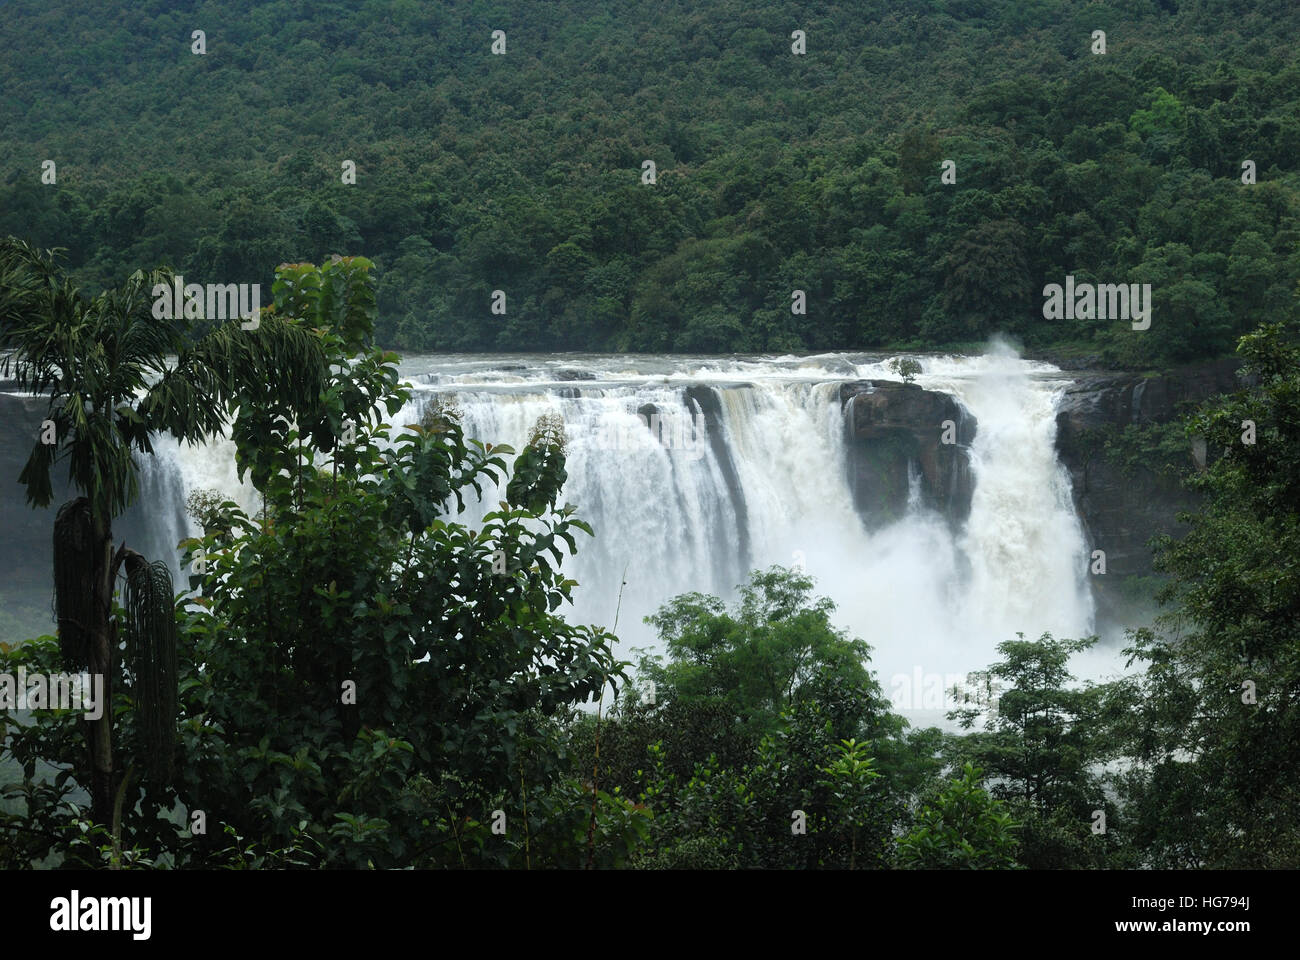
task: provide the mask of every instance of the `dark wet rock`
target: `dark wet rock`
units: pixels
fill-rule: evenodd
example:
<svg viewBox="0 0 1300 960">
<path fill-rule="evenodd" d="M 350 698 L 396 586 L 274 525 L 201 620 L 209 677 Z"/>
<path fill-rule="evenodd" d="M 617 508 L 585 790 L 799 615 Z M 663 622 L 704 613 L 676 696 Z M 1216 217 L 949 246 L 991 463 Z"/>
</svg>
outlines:
<svg viewBox="0 0 1300 960">
<path fill-rule="evenodd" d="M 1126 465 L 1105 454 L 1104 439 L 1126 426 L 1148 427 L 1177 420 L 1210 397 L 1240 389 L 1238 359 L 1228 358 L 1172 370 L 1159 375 L 1117 374 L 1084 375 L 1067 389 L 1059 404 L 1057 418 L 1057 449 L 1059 459 L 1071 475 L 1073 497 L 1090 549 L 1105 551 L 1106 575 L 1091 578 L 1100 611 L 1123 611 L 1129 599 L 1122 593 L 1125 578 L 1153 575 L 1153 553 L 1148 541 L 1160 535 L 1180 536 L 1186 530 L 1177 520 L 1178 513 L 1196 509 L 1198 497 L 1175 481 L 1140 463 Z M 1189 442 L 1186 466 L 1194 469 L 1197 449 Z"/>
<path fill-rule="evenodd" d="M 697 384 L 684 388 L 684 402 L 696 425 L 697 432 L 701 423 L 706 433 L 710 450 L 722 473 L 735 514 L 741 541 L 737 544 L 718 543 L 717 556 L 725 556 L 734 553 L 739 557 L 738 569 L 742 576 L 749 570 L 751 546 L 748 537 L 748 512 L 742 485 L 722 430 L 722 409 L 719 388 Z M 698 432 L 694 441 L 699 442 Z"/>
<path fill-rule="evenodd" d="M 1082 376 L 1065 392 L 1058 409 L 1058 429 L 1065 431 L 1058 439 L 1058 446 L 1081 432 L 1107 424 L 1139 424 L 1166 423 L 1180 415 L 1189 407 L 1217 394 L 1234 391 L 1240 387 L 1238 376 L 1240 361 L 1234 358 L 1225 358 L 1207 363 L 1188 366 L 1150 377 L 1133 374 L 1103 374 Z"/>
<path fill-rule="evenodd" d="M 847 471 L 857 507 L 871 529 L 899 520 L 907 510 L 911 474 L 916 471 L 922 504 L 944 515 L 955 526 L 969 515 L 973 486 L 968 452 L 978 424 L 952 396 L 896 381 L 857 381 L 841 385 L 840 398 L 848 434 Z"/>
</svg>

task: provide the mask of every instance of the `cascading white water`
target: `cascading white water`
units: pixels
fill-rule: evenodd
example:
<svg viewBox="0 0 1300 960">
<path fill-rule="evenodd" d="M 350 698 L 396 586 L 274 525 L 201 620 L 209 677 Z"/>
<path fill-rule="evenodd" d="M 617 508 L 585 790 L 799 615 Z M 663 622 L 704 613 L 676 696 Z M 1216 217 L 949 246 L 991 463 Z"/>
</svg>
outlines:
<svg viewBox="0 0 1300 960">
<path fill-rule="evenodd" d="M 1090 626 L 1093 610 L 1085 575 L 1088 553 L 1072 503 L 1069 475 L 1055 457 L 1056 403 L 1059 392 L 1030 373 L 1051 373 L 1050 365 L 1024 363 L 1007 347 L 994 347 L 966 377 L 943 361 L 926 362 L 922 385 L 952 393 L 978 418 L 979 426 L 971 451 L 975 482 L 971 512 L 960 547 L 972 566 L 965 616 L 1007 637 L 1017 630 L 1073 633 Z"/>
<path fill-rule="evenodd" d="M 1071 502 L 1068 475 L 1055 459 L 1055 401 L 1064 383 L 1054 367 L 1020 360 L 1010 349 L 995 347 L 982 357 L 923 357 L 918 385 L 951 394 L 979 423 L 970 453 L 974 488 L 969 518 L 959 530 L 921 505 L 914 478 L 907 514 L 896 523 L 869 534 L 856 510 L 846 476 L 847 438 L 838 396 L 841 382 L 860 379 L 897 380 L 886 359 L 855 355 L 718 359 L 615 357 L 413 357 L 402 364 L 418 391 L 412 404 L 390 420 L 396 426 L 416 421 L 435 394 L 454 394 L 468 436 L 521 448 L 540 414 L 560 412 L 570 441 L 564 497 L 595 530 L 564 569 L 579 582 L 570 619 L 611 627 L 624 578 L 618 628 L 623 656 L 634 646 L 655 646 L 654 633 L 642 620 L 674 595 L 694 590 L 730 598 L 749 568 L 802 565 L 817 581 L 817 591 L 838 603 L 838 624 L 871 643 L 878 679 L 905 714 L 933 723 L 943 705 L 923 697 L 918 685 L 989 665 L 997 643 L 1019 632 L 1079 636 L 1091 632 L 1093 613 L 1086 577 L 1087 550 Z M 212 486 L 255 510 L 256 495 L 236 482 L 231 445 L 220 441 L 205 448 L 161 444 L 159 468 L 177 470 L 187 489 Z M 502 496 L 491 489 L 463 520 L 472 524 Z M 661 429 L 658 440 L 639 413 Z"/>
<path fill-rule="evenodd" d="M 1093 632 L 1094 605 L 1087 579 L 1088 550 L 1072 501 L 1069 475 L 1056 458 L 1056 405 L 1066 383 L 1052 365 L 1021 360 L 1011 348 L 996 342 L 983 357 L 921 357 L 922 371 L 915 379 L 922 388 L 951 394 L 978 422 L 970 453 L 974 485 L 970 513 L 957 536 L 915 510 L 915 497 L 908 518 L 870 539 L 870 550 L 883 549 L 889 561 L 879 566 L 902 601 L 889 605 L 875 639 L 880 678 L 904 713 L 927 722 L 939 722 L 943 710 L 954 705 L 941 695 L 955 678 L 994 662 L 996 645 L 1020 632 L 1033 639 L 1046 630 L 1058 637 L 1081 637 Z M 865 379 L 896 379 L 885 361 L 861 365 L 857 372 Z M 851 622 L 881 623 L 860 601 Z M 909 585 L 925 584 L 923 596 Z"/>
</svg>

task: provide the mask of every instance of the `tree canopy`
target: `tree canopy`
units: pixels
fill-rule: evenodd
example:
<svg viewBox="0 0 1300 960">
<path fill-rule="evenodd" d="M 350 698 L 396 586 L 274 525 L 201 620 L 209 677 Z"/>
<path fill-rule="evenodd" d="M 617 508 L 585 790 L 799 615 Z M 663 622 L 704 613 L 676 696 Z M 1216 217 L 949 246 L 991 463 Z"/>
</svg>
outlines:
<svg viewBox="0 0 1300 960">
<path fill-rule="evenodd" d="M 1219 0 L 1080 5 L 1064 0 L 880 0 L 822 5 L 695 0 L 654 3 L 414 3 L 392 0 L 311 5 L 210 0 L 187 12 L 161 4 L 94 12 L 66 0 L 8 3 L 0 31 L 8 135 L 0 146 L 0 231 L 66 250 L 76 277 L 93 290 L 148 263 L 211 282 L 270 282 L 272 265 L 366 252 L 377 266 L 377 341 L 389 348 L 420 350 L 806 351 L 957 346 L 1003 331 L 1035 349 L 1103 355 L 1113 364 L 1149 366 L 1230 352 L 1237 337 L 1264 321 L 1296 317 L 1300 69 L 1295 43 L 1300 11 L 1286 0 L 1230 7 Z M 1138 334 L 1121 320 L 1044 321 L 1042 288 L 1072 275 L 1082 282 L 1154 284 L 1153 327 Z M 206 54 L 191 53 L 193 30 L 206 30 Z M 494 29 L 506 32 L 506 53 L 491 53 Z M 1105 54 L 1091 52 L 1096 29 L 1109 35 Z M 791 312 L 793 290 L 805 291 L 807 312 Z M 792 30 L 805 31 L 806 54 L 793 52 Z M 505 314 L 491 312 L 493 290 L 506 294 Z M 56 182 L 42 183 L 44 161 L 55 162 Z M 655 183 L 641 182 L 646 160 L 656 163 Z M 1257 183 L 1242 183 L 1244 161 L 1253 162 Z"/>
</svg>

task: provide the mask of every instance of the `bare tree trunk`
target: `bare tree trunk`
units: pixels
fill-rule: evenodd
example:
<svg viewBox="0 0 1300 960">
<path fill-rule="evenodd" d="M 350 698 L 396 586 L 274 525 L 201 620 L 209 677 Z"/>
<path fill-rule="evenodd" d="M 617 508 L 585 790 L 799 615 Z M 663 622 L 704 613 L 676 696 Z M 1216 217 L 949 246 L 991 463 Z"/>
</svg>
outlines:
<svg viewBox="0 0 1300 960">
<path fill-rule="evenodd" d="M 112 604 L 114 580 L 117 566 L 113 553 L 111 525 L 97 516 L 93 520 L 95 562 L 89 585 L 93 592 L 93 618 L 90 628 L 88 657 L 90 674 L 103 676 L 103 691 L 100 718 L 91 721 L 89 742 L 92 768 L 91 798 L 93 821 L 102 824 L 110 824 L 113 811 L 114 773 L 112 749 L 112 696 L 113 660 L 116 647 L 116 629 L 112 621 Z"/>
</svg>

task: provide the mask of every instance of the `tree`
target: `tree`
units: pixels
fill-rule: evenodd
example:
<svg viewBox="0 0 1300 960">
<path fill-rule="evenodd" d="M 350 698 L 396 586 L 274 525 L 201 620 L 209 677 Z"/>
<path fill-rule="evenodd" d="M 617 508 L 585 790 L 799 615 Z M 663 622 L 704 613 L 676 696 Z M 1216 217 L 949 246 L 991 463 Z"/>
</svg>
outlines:
<svg viewBox="0 0 1300 960">
<path fill-rule="evenodd" d="M 634 687 L 602 734 L 614 748 L 600 753 L 611 783 L 642 782 L 647 749 L 656 765 L 643 798 L 655 808 L 654 832 L 660 854 L 703 834 L 743 865 L 773 867 L 884 866 L 888 859 L 888 832 L 904 811 L 908 794 L 931 775 L 936 741 L 928 736 L 904 739 L 905 720 L 890 712 L 877 682 L 865 667 L 870 647 L 831 626 L 831 601 L 812 597 L 812 579 L 797 571 L 777 567 L 754 572 L 731 608 L 715 597 L 689 593 L 675 598 L 646 620 L 656 626 L 668 656 L 641 658 L 637 686 L 656 685 L 656 707 L 648 711 Z M 792 846 L 788 841 L 792 809 L 807 812 L 807 840 Z"/>
<path fill-rule="evenodd" d="M 831 791 L 833 816 L 839 825 L 847 824 L 850 832 L 850 847 L 849 870 L 856 867 L 858 830 L 868 823 L 873 799 L 872 782 L 881 776 L 872 767 L 875 760 L 868 755 L 868 745 L 851 738 L 839 743 L 839 757 L 821 770 L 828 778 L 821 783 Z"/>
<path fill-rule="evenodd" d="M 899 180 L 905 192 L 909 194 L 923 192 L 926 186 L 939 177 L 939 162 L 942 157 L 943 145 L 933 131 L 910 127 L 904 132 L 899 145 Z"/>
<path fill-rule="evenodd" d="M 1032 642 L 1018 634 L 1017 639 L 1000 643 L 997 650 L 1005 659 L 971 675 L 970 704 L 948 714 L 968 730 L 983 714 L 986 730 L 953 739 L 947 752 L 954 765 L 970 763 L 984 770 L 992 783 L 990 792 L 1024 822 L 1020 854 L 1022 864 L 1037 869 L 1104 864 L 1108 841 L 1091 833 L 1092 811 L 1108 807 L 1096 766 L 1117 754 L 1119 745 L 1107 739 L 1102 719 L 1108 689 L 1089 684 L 1082 689 L 1070 689 L 1069 656 L 1095 645 L 1097 638 L 1055 640 L 1049 633 Z"/>
<path fill-rule="evenodd" d="M 1130 124 L 1133 129 L 1145 138 L 1156 132 L 1179 133 L 1186 124 L 1185 109 L 1177 98 L 1162 87 L 1158 87 L 1148 94 L 1150 104 L 1148 109 L 1135 111 L 1130 118 Z"/>
<path fill-rule="evenodd" d="M 114 766 L 112 701 L 117 684 L 126 683 L 139 703 L 146 735 L 134 754 L 155 776 L 165 776 L 172 762 L 176 689 L 174 624 L 171 615 L 172 587 L 166 564 L 149 562 L 123 544 L 113 550 L 112 523 L 137 497 L 139 462 L 132 453 L 152 454 L 154 435 L 165 433 L 192 444 L 225 428 L 237 404 L 256 394 L 282 413 L 316 402 L 323 380 L 323 357 L 315 335 L 292 320 L 266 315 L 256 330 L 243 330 L 237 318 L 196 341 L 191 335 L 192 322 L 183 315 L 157 319 L 151 309 L 154 285 L 171 283 L 168 272 L 133 273 L 121 287 L 88 299 L 56 268 L 53 252 L 42 253 L 11 237 L 0 244 L 0 369 L 26 391 L 50 397 L 46 423 L 19 478 L 33 507 L 48 507 L 53 497 L 51 471 L 59 461 L 67 461 L 70 483 L 83 495 L 61 506 L 55 520 L 54 584 L 56 614 L 65 669 L 103 676 L 106 690 L 103 716 L 89 725 L 90 776 L 86 777 L 96 822 L 107 823 L 122 771 Z M 125 575 L 122 611 L 113 609 L 120 573 Z"/>
<path fill-rule="evenodd" d="M 639 672 L 643 681 L 654 680 L 666 701 L 675 698 L 693 702 L 716 700 L 725 703 L 742 723 L 755 732 L 773 729 L 782 710 L 831 675 L 861 689 L 865 705 L 883 704 L 878 685 L 865 668 L 870 649 L 863 641 L 850 638 L 829 622 L 835 605 L 828 599 L 811 597 L 813 580 L 805 574 L 775 566 L 765 571 L 752 571 L 749 582 L 741 587 L 740 601 L 730 609 L 716 597 L 692 593 L 674 598 L 645 620 L 655 627 L 670 659 L 666 667 L 658 657 L 643 657 Z"/>
<path fill-rule="evenodd" d="M 962 321 L 964 334 L 981 338 L 992 331 L 995 324 L 1000 324 L 1022 312 L 1029 301 L 1030 289 L 1026 259 L 1027 237 L 1025 229 L 1014 221 L 1002 219 L 982 223 L 966 231 L 952 247 L 942 262 L 943 284 L 942 305 L 948 314 Z"/>
<path fill-rule="evenodd" d="M 890 367 L 893 372 L 901 377 L 904 383 L 912 383 L 918 374 L 922 372 L 922 364 L 913 357 L 897 357 L 890 361 Z"/>
<path fill-rule="evenodd" d="M 177 789 L 186 808 L 212 811 L 238 833 L 272 849 L 295 842 L 295 829 L 322 846 L 319 864 L 355 867 L 495 862 L 493 851 L 467 852 L 466 817 L 480 825 L 494 808 L 537 811 L 563 797 L 557 721 L 623 675 L 605 631 L 566 623 L 559 612 L 576 584 L 559 567 L 587 527 L 559 497 L 566 479 L 564 423 L 545 415 L 520 451 L 465 437 L 454 403 L 432 403 L 417 423 L 385 424 L 413 400 L 396 371 L 397 355 L 375 348 L 368 262 L 357 258 L 321 265 L 285 265 L 277 272 L 276 308 L 309 318 L 320 327 L 330 367 L 317 430 L 309 422 L 236 433 L 239 459 L 264 497 L 263 513 L 249 517 L 228 502 L 202 539 L 184 545 L 207 556 L 206 571 L 191 580 L 202 596 L 185 611 L 188 692 L 181 716 L 188 759 Z M 472 529 L 457 516 L 474 497 L 496 503 Z M 602 816 L 623 823 L 622 801 L 605 799 Z M 573 838 L 566 829 L 551 838 L 567 851 Z M 274 412 L 249 405 L 255 424 Z"/>
<path fill-rule="evenodd" d="M 1134 348 L 1145 359 L 1185 361 L 1207 351 L 1217 354 L 1229 350 L 1232 344 L 1233 316 L 1219 295 L 1214 284 L 1223 271 L 1217 262 L 1225 259 L 1194 256 L 1185 244 L 1170 243 L 1149 250 L 1142 263 L 1133 269 L 1131 277 L 1134 282 L 1151 284 L 1155 304 L 1152 309 L 1150 339 L 1138 338 Z M 1116 336 L 1130 341 L 1134 339 L 1126 320 L 1118 329 Z"/>
<path fill-rule="evenodd" d="M 900 866 L 913 869 L 1015 869 L 1018 844 L 1013 832 L 1018 826 L 1002 803 L 981 789 L 982 772 L 968 762 L 963 766 L 961 776 L 954 780 L 922 807 L 911 830 L 897 840 L 897 855 Z"/>
<path fill-rule="evenodd" d="M 1272 323 L 1241 339 L 1238 350 L 1255 385 L 1210 403 L 1186 424 L 1188 435 L 1204 437 L 1209 450 L 1222 453 L 1190 482 L 1206 497 L 1200 510 L 1184 517 L 1190 528 L 1182 539 L 1163 538 L 1157 545 L 1157 568 L 1172 578 L 1160 599 L 1170 607 L 1154 629 L 1134 632 L 1129 654 L 1147 665 L 1146 673 L 1123 685 L 1124 707 L 1117 730 L 1135 764 L 1119 782 L 1147 863 L 1156 866 L 1193 867 L 1293 866 L 1300 861 L 1300 775 L 1294 761 L 1300 754 L 1300 519 L 1300 352 L 1293 327 Z M 1251 439 L 1245 421 L 1256 425 Z"/>
</svg>

